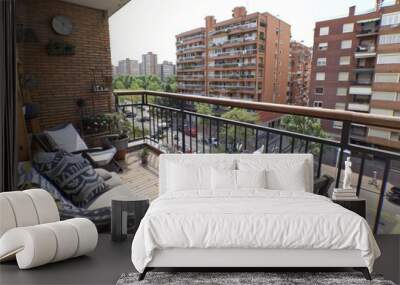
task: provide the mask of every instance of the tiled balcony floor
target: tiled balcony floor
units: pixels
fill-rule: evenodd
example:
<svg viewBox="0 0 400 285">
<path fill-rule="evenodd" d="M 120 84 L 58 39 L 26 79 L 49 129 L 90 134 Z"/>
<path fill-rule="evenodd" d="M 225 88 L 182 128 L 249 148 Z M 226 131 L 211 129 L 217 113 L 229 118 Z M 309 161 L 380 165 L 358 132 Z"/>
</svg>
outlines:
<svg viewBox="0 0 400 285">
<path fill-rule="evenodd" d="M 152 153 L 149 158 L 149 162 L 148 166 L 144 167 L 141 164 L 140 158 L 138 156 L 138 152 L 131 152 L 127 154 L 125 161 L 121 161 L 119 162 L 123 169 L 123 173 L 120 174 L 120 176 L 124 184 L 125 184 L 136 193 L 138 197 L 153 200 L 158 197 L 158 157 Z"/>
</svg>

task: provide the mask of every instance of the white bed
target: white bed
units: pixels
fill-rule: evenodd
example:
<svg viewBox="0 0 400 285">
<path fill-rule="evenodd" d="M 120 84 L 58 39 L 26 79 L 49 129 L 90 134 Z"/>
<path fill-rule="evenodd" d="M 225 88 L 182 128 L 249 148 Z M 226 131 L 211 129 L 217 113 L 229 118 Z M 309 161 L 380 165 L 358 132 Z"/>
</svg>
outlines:
<svg viewBox="0 0 400 285">
<path fill-rule="evenodd" d="M 374 261 L 381 254 L 368 224 L 362 217 L 331 202 L 328 198 L 312 194 L 313 176 L 312 155 L 227 155 L 161 155 L 160 160 L 160 197 L 152 203 L 135 236 L 132 246 L 132 261 L 137 270 L 145 274 L 149 268 L 160 267 L 235 267 L 239 268 L 270 267 L 351 267 L 364 269 L 363 273 L 368 277 Z M 262 174 L 265 169 L 267 184 L 263 187 L 257 187 Z M 231 185 L 230 175 L 235 175 L 235 186 Z M 213 168 L 210 176 L 209 167 Z"/>
</svg>

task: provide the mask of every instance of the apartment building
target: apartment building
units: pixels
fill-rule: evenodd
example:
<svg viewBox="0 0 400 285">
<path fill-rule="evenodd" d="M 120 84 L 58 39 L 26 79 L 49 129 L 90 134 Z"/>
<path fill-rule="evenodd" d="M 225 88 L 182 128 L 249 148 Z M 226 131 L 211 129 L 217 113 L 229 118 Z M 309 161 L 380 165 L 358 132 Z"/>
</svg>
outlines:
<svg viewBox="0 0 400 285">
<path fill-rule="evenodd" d="M 177 72 L 178 92 L 189 94 L 195 94 L 245 100 L 279 103 L 286 104 L 290 34 L 290 25 L 268 13 L 258 13 L 247 14 L 245 7 L 237 7 L 233 9 L 231 19 L 219 22 L 212 16 L 206 16 L 205 21 L 205 26 L 176 35 L 177 59 Z M 263 120 L 269 120 L 275 116 L 263 114 Z"/>
<path fill-rule="evenodd" d="M 141 75 L 156 75 L 157 73 L 157 54 L 151 53 L 153 52 L 149 52 L 143 55 L 142 56 L 142 61 L 140 71 Z"/>
<path fill-rule="evenodd" d="M 118 66 L 115 69 L 116 76 L 117 75 L 129 75 L 136 76 L 140 74 L 139 66 L 139 62 L 136 60 L 132 60 L 128 58 L 127 58 L 118 62 Z"/>
<path fill-rule="evenodd" d="M 363 13 L 356 13 L 356 7 L 350 7 L 348 16 L 316 23 L 315 30 L 311 82 L 311 104 L 316 107 L 339 109 L 390 116 L 400 116 L 400 0 L 389 2 L 377 0 L 373 10 Z M 388 129 L 367 128 L 366 126 L 352 124 L 351 129 L 351 139 L 363 143 L 370 143 L 388 147 L 400 148 L 400 137 L 398 132 L 394 132 Z M 323 124 L 326 130 L 334 134 L 342 128 L 342 124 L 337 122 Z"/>
<path fill-rule="evenodd" d="M 167 61 L 163 61 L 162 63 L 157 65 L 157 75 L 163 80 L 167 78 L 175 75 L 176 71 L 176 67 L 174 63 L 172 62 Z"/>
<path fill-rule="evenodd" d="M 309 92 L 311 72 L 312 52 L 312 48 L 308 47 L 300 42 L 293 41 L 290 43 L 289 66 L 289 77 L 288 82 L 287 103 L 297 105 L 308 105 L 309 99 Z"/>
</svg>

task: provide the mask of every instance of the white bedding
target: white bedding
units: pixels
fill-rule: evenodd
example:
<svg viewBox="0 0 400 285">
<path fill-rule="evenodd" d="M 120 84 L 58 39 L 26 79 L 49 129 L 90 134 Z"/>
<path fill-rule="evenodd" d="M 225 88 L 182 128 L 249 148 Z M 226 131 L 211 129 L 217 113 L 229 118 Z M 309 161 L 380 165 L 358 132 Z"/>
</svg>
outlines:
<svg viewBox="0 0 400 285">
<path fill-rule="evenodd" d="M 228 193 L 222 193 L 217 197 L 204 194 L 200 196 L 196 191 L 174 192 L 165 194 L 153 201 L 134 238 L 132 246 L 132 261 L 137 270 L 141 273 L 152 258 L 155 249 L 175 248 L 253 248 L 292 249 L 356 249 L 360 251 L 367 267 L 372 271 L 374 260 L 381 254 L 367 222 L 360 216 L 332 202 L 328 198 L 304 192 L 295 191 L 261 190 L 251 189 L 247 191 L 236 191 Z"/>
</svg>

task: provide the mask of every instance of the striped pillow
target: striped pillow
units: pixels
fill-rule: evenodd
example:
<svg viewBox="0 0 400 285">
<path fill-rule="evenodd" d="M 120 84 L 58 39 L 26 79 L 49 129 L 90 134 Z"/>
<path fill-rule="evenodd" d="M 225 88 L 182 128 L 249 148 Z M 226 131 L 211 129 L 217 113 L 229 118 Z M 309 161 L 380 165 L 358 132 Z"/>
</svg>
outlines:
<svg viewBox="0 0 400 285">
<path fill-rule="evenodd" d="M 34 164 L 40 174 L 45 176 L 49 180 L 62 192 L 64 196 L 76 206 L 82 208 L 87 208 L 100 195 L 108 190 L 102 178 L 97 173 L 88 161 L 79 154 L 72 154 L 62 150 L 51 153 L 41 153 L 35 156 L 34 160 Z"/>
</svg>

